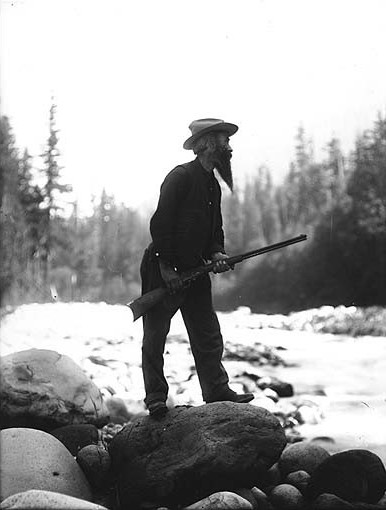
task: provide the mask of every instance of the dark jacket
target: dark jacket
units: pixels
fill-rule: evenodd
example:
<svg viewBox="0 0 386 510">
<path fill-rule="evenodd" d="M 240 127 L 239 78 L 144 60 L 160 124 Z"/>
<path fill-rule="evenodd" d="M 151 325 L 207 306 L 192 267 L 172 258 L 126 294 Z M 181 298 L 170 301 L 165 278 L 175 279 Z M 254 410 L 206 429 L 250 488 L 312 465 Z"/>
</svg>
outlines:
<svg viewBox="0 0 386 510">
<path fill-rule="evenodd" d="M 157 208 L 150 222 L 150 229 L 155 253 L 163 260 L 180 269 L 186 269 L 194 267 L 202 263 L 202 259 L 209 259 L 214 252 L 224 252 L 224 235 L 222 226 L 221 203 L 221 188 L 212 171 L 207 173 L 197 158 L 193 161 L 176 167 L 167 175 L 161 187 L 159 200 Z"/>
</svg>

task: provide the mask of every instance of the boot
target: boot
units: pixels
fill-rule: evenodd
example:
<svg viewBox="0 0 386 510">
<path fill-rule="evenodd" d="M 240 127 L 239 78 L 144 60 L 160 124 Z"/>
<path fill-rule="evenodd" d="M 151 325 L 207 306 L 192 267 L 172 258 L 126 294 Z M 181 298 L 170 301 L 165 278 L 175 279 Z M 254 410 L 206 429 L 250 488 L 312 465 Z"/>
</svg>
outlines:
<svg viewBox="0 0 386 510">
<path fill-rule="evenodd" d="M 209 403 L 225 401 L 229 401 L 237 403 L 247 403 L 254 399 L 254 395 L 252 393 L 238 394 L 232 390 L 230 389 L 229 389 L 215 397 L 207 400 L 206 403 Z"/>
</svg>

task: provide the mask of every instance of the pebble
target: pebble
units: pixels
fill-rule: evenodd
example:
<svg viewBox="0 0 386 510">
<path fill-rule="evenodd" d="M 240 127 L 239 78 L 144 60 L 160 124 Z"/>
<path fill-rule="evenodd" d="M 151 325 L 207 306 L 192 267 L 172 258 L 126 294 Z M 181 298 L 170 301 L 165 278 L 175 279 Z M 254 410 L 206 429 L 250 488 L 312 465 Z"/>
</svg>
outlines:
<svg viewBox="0 0 386 510">
<path fill-rule="evenodd" d="M 304 441 L 288 445 L 283 452 L 279 461 L 279 466 L 282 476 L 285 476 L 292 472 L 302 470 L 311 475 L 315 470 L 325 459 L 330 457 L 330 453 L 322 447 L 311 443 L 307 441 Z"/>
<path fill-rule="evenodd" d="M 273 489 L 270 494 L 270 501 L 274 506 L 281 510 L 299 510 L 303 509 L 304 505 L 304 500 L 303 496 L 299 490 L 293 486 L 288 484 L 280 484 Z"/>
<path fill-rule="evenodd" d="M 183 508 L 183 510 L 253 510 L 253 506 L 250 502 L 238 495 L 232 492 L 224 491 L 215 493 L 193 504 Z"/>
<path fill-rule="evenodd" d="M 310 479 L 310 475 L 305 471 L 304 470 L 300 470 L 288 474 L 285 480 L 285 482 L 295 487 L 304 495 L 305 495 L 308 485 Z"/>
<path fill-rule="evenodd" d="M 312 510 L 350 510 L 355 509 L 353 505 L 339 497 L 335 495 L 327 493 L 325 493 L 318 496 L 318 498 L 314 501 L 312 506 Z"/>
<path fill-rule="evenodd" d="M 306 423 L 311 425 L 315 425 L 321 422 L 323 418 L 323 415 L 319 407 L 315 405 L 312 406 L 308 405 L 301 405 L 297 410 L 297 418 L 300 424 Z"/>
<path fill-rule="evenodd" d="M 276 461 L 276 463 L 272 465 L 270 469 L 267 472 L 266 478 L 266 482 L 267 486 L 272 488 L 273 487 L 277 485 L 281 482 L 281 474 L 278 463 Z"/>
<path fill-rule="evenodd" d="M 231 491 L 245 499 L 251 503 L 253 510 L 261 510 L 261 507 L 258 506 L 258 503 L 254 494 L 251 489 L 245 488 L 242 488 Z"/>
<path fill-rule="evenodd" d="M 100 489 L 105 485 L 108 488 L 111 476 L 110 468 L 111 470 L 111 461 L 109 453 L 104 447 L 97 445 L 87 445 L 79 451 L 76 459 L 85 474 L 87 479 L 93 488 Z"/>
<path fill-rule="evenodd" d="M 253 487 L 252 486 L 251 491 L 257 503 L 257 506 L 258 510 L 268 510 L 269 506 L 269 503 L 268 498 L 264 491 L 263 491 L 257 487 Z"/>
</svg>

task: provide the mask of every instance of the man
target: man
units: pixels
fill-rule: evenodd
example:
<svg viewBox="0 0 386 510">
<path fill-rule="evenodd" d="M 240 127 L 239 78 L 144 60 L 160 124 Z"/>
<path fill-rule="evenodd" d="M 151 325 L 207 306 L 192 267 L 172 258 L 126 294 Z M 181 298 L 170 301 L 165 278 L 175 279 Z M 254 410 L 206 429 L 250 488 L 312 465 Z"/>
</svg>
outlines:
<svg viewBox="0 0 386 510">
<path fill-rule="evenodd" d="M 166 338 L 170 328 L 171 317 L 180 309 L 188 334 L 204 402 L 229 401 L 245 403 L 254 399 L 253 394 L 237 394 L 228 387 L 229 378 L 221 362 L 223 351 L 223 341 L 218 320 L 212 305 L 211 284 L 209 275 L 201 276 L 184 289 L 179 273 L 210 261 L 216 262 L 214 272 L 219 273 L 230 269 L 224 249 L 224 237 L 221 212 L 221 188 L 213 172 L 215 168 L 232 191 L 233 185 L 232 172 L 230 162 L 232 151 L 228 138 L 238 131 L 238 126 L 219 119 L 201 119 L 192 122 L 189 127 L 192 133 L 182 146 L 196 154 L 196 160 L 178 166 L 169 173 L 162 184 L 157 208 L 150 222 L 152 242 L 145 252 L 141 266 L 142 290 L 143 294 L 162 285 L 166 286 L 170 292 L 166 300 L 149 310 L 143 319 L 144 333 L 142 351 L 142 365 L 146 394 L 145 403 L 151 416 L 163 416 L 167 411 L 168 385 L 163 372 L 163 356 Z"/>
</svg>

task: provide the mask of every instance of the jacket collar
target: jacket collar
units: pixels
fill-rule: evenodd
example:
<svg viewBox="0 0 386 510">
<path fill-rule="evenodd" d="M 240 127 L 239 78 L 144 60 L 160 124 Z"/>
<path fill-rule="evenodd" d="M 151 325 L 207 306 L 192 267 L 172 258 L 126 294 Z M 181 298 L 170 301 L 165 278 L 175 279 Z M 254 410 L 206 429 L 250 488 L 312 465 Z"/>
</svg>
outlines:
<svg viewBox="0 0 386 510">
<path fill-rule="evenodd" d="M 198 171 L 203 174 L 206 178 L 212 178 L 214 177 L 214 173 L 213 170 L 209 171 L 206 170 L 202 165 L 197 156 L 196 158 L 193 162 Z"/>
</svg>

